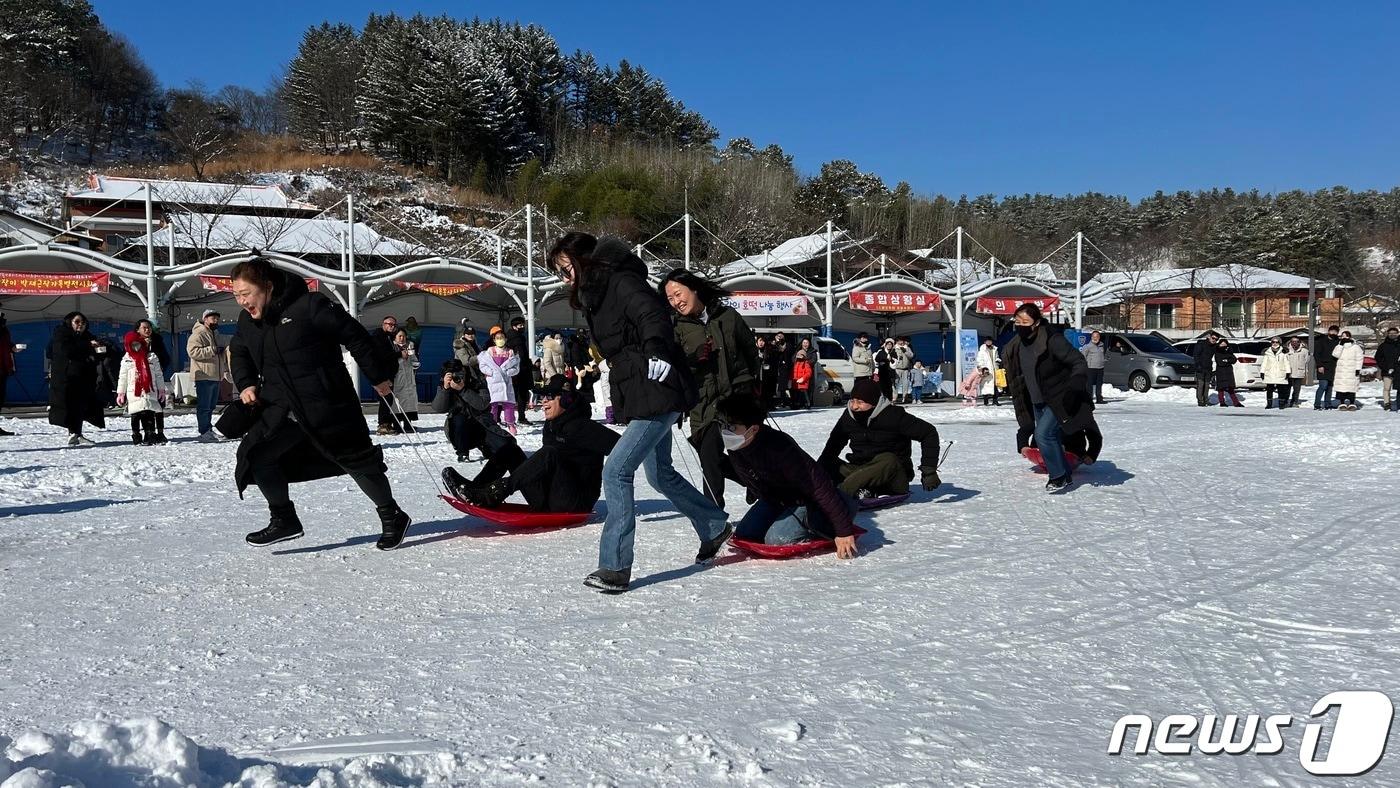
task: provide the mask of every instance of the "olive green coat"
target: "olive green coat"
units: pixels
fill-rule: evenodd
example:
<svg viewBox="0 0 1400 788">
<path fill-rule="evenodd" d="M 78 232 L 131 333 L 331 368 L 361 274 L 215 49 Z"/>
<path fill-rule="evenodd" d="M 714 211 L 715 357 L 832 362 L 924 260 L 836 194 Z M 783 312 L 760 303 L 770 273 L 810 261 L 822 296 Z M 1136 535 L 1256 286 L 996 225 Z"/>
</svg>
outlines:
<svg viewBox="0 0 1400 788">
<path fill-rule="evenodd" d="M 697 435 L 715 419 L 718 402 L 733 394 L 754 394 L 758 382 L 760 362 L 754 335 L 738 313 L 729 306 L 710 307 L 708 323 L 693 317 L 676 318 L 675 336 L 694 375 L 699 391 L 699 402 L 689 413 L 692 436 Z M 706 359 L 704 349 L 708 339 L 711 348 Z"/>
</svg>

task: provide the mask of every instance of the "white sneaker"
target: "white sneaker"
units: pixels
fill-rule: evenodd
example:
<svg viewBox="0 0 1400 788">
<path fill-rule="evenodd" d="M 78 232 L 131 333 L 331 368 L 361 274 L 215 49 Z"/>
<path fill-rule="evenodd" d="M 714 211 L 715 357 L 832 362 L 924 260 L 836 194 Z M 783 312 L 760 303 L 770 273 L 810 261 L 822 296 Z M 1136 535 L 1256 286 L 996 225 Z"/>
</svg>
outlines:
<svg viewBox="0 0 1400 788">
<path fill-rule="evenodd" d="M 67 443 L 67 445 L 72 446 L 76 446 L 80 445 L 79 436 L 75 433 L 70 433 Z"/>
<path fill-rule="evenodd" d="M 221 439 L 212 429 L 205 432 L 198 437 L 197 441 L 201 443 L 216 443 L 221 442 Z"/>
<path fill-rule="evenodd" d="M 68 445 L 73 446 L 91 446 L 96 445 L 94 441 L 79 434 L 72 434 L 69 439 Z"/>
</svg>

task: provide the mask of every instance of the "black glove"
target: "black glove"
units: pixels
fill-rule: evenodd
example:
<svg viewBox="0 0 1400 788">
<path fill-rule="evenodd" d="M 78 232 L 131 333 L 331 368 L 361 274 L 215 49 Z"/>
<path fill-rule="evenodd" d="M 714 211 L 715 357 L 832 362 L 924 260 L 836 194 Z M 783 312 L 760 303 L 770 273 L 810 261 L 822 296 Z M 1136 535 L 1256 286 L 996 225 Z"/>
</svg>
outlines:
<svg viewBox="0 0 1400 788">
<path fill-rule="evenodd" d="M 922 486 L 925 491 L 932 491 L 942 484 L 936 467 L 921 467 L 922 475 Z"/>
</svg>

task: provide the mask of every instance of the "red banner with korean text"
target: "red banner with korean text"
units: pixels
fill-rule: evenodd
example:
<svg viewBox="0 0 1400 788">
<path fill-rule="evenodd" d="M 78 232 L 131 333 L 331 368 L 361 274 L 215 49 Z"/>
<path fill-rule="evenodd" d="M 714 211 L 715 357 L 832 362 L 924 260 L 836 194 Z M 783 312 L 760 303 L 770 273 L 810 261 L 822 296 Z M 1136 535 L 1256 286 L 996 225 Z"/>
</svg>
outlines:
<svg viewBox="0 0 1400 788">
<path fill-rule="evenodd" d="M 941 297 L 937 294 L 910 292 L 876 291 L 856 291 L 851 294 L 849 301 L 851 308 L 874 312 L 935 312 L 941 309 Z"/>
<path fill-rule="evenodd" d="M 205 275 L 200 275 L 201 284 L 204 290 L 214 292 L 220 292 L 227 293 L 232 292 L 232 283 L 230 277 Z M 309 290 L 314 292 L 319 290 L 319 280 L 308 277 L 305 281 Z"/>
<path fill-rule="evenodd" d="M 109 292 L 111 275 L 107 273 L 39 273 L 0 271 L 0 295 L 38 295 L 49 296 L 76 295 Z"/>
<path fill-rule="evenodd" d="M 403 289 L 417 289 L 435 295 L 443 297 L 450 297 L 481 290 L 489 287 L 493 284 L 489 282 L 481 283 L 466 283 L 450 284 L 421 283 L 396 280 L 396 284 Z"/>
<path fill-rule="evenodd" d="M 1022 297 L 1014 298 L 980 297 L 977 299 L 976 312 L 980 314 L 999 315 L 1011 315 L 1022 305 L 1028 303 L 1036 305 L 1043 312 L 1049 312 L 1059 308 L 1060 299 L 1056 297 Z"/>
</svg>

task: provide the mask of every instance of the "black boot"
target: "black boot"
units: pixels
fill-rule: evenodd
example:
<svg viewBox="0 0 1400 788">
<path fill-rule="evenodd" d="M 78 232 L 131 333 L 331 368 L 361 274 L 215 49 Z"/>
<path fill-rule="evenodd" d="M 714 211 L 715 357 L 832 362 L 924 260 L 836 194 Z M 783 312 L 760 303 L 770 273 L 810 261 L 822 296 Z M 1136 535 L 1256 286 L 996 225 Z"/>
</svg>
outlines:
<svg viewBox="0 0 1400 788">
<path fill-rule="evenodd" d="M 733 525 L 727 523 L 720 535 L 709 541 L 702 543 L 701 547 L 696 557 L 696 563 L 703 563 L 712 559 L 729 539 L 733 536 L 735 530 Z"/>
<path fill-rule="evenodd" d="M 162 412 L 155 415 L 155 433 L 151 440 L 153 444 L 158 445 L 165 444 L 169 442 L 164 432 L 165 424 L 165 416 Z"/>
<path fill-rule="evenodd" d="M 132 444 L 138 446 L 143 444 L 141 425 L 141 416 L 138 414 L 130 417 L 132 433 Z"/>
<path fill-rule="evenodd" d="M 598 569 L 588 575 L 584 581 L 584 585 L 608 593 L 621 593 L 627 591 L 630 583 L 630 571 L 619 571 Z"/>
<path fill-rule="evenodd" d="M 410 517 L 395 504 L 389 506 L 377 507 L 376 511 L 381 521 L 382 533 L 376 544 L 376 548 L 380 550 L 393 550 L 400 546 L 408 528 L 412 522 Z"/>
<path fill-rule="evenodd" d="M 493 509 L 499 507 L 513 492 L 510 480 L 507 478 L 494 481 L 484 486 L 469 488 L 467 492 L 468 496 L 467 500 L 474 505 L 486 509 Z"/>
<path fill-rule="evenodd" d="M 479 493 L 480 488 L 464 477 L 452 467 L 445 467 L 441 474 L 442 482 L 451 495 L 464 502 L 471 502 L 474 496 Z"/>
<path fill-rule="evenodd" d="M 270 506 L 271 519 L 268 526 L 263 529 L 247 534 L 244 540 L 249 544 L 255 546 L 264 546 L 301 537 L 304 532 L 296 513 L 294 503 Z"/>
</svg>

